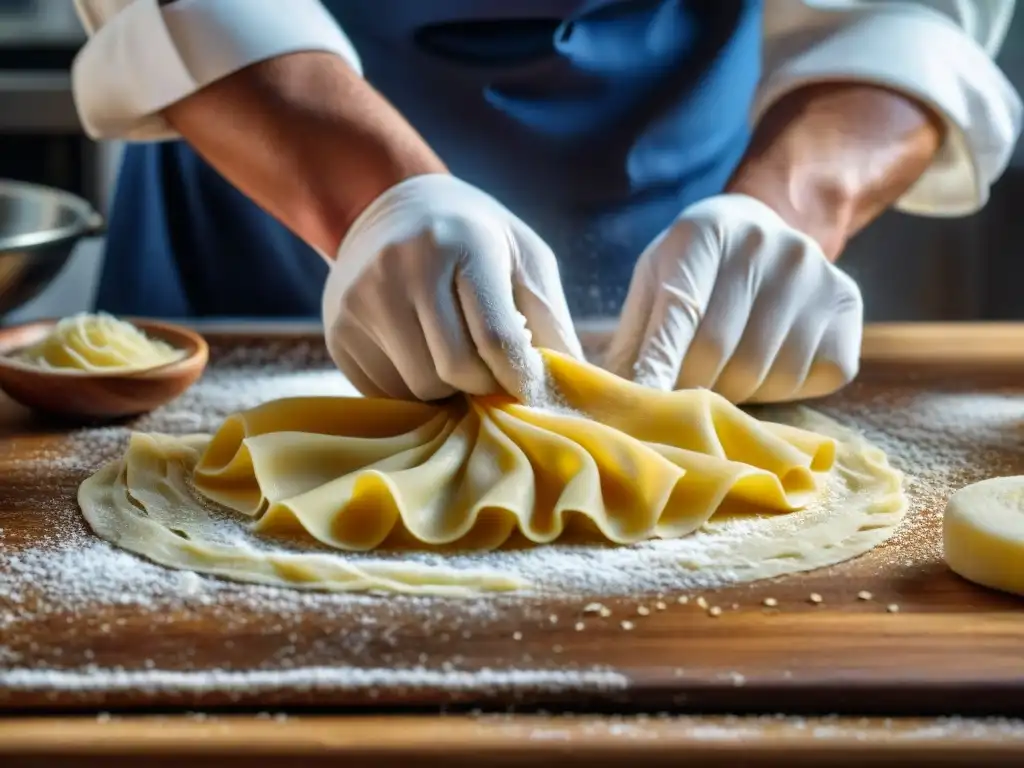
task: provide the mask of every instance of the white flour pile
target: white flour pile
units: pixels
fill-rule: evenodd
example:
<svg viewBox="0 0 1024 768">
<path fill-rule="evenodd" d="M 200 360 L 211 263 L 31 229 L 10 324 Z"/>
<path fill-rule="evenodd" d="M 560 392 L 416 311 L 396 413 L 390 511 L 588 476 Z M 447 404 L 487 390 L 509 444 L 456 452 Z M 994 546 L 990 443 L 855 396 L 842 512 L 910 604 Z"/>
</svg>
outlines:
<svg viewBox="0 0 1024 768">
<path fill-rule="evenodd" d="M 258 350 L 245 348 L 221 357 L 199 384 L 178 401 L 130 425 L 77 430 L 58 452 L 40 452 L 24 460 L 4 482 L 8 488 L 39 489 L 24 505 L 40 519 L 30 547 L 13 542 L 0 511 L 0 690 L 116 690 L 249 691 L 279 688 L 388 689 L 431 687 L 451 690 L 562 689 L 613 689 L 626 687 L 627 679 L 613 670 L 536 663 L 524 641 L 521 653 L 493 659 L 491 669 L 472 668 L 455 651 L 475 633 L 512 635 L 515 627 L 542 626 L 549 617 L 514 595 L 455 600 L 390 596 L 307 593 L 226 582 L 158 567 L 97 540 L 86 527 L 74 499 L 78 484 L 98 467 L 122 453 L 132 429 L 175 433 L 212 432 L 227 414 L 280 396 L 352 393 L 316 347 L 280 343 Z M 825 412 L 839 421 L 862 429 L 912 478 L 910 519 L 892 543 L 863 558 L 878 570 L 896 555 L 906 569 L 937 562 L 939 542 L 931 529 L 949 491 L 964 482 L 963 466 L 987 466 L 986 476 L 999 473 L 1021 454 L 1020 428 L 1024 423 L 1024 396 L 1014 393 L 982 395 L 917 394 L 909 387 L 885 398 L 857 388 Z M 544 573 L 551 586 L 582 596 L 680 595 L 717 586 L 699 573 L 682 571 L 676 563 L 695 544 L 685 539 L 621 548 L 546 547 L 457 556 L 459 566 Z M 163 632 L 212 616 L 222 632 L 225 658 L 231 658 L 232 636 L 256 631 L 269 638 L 263 659 L 254 670 L 194 670 L 186 633 L 161 643 Z M 153 628 L 153 659 L 140 669 L 119 669 L 103 656 L 104 641 L 126 623 Z M 410 633 L 452 649 L 441 666 L 429 668 L 427 652 L 409 660 Z M 568 622 L 583 603 L 576 600 L 564 615 Z M 31 640 L 37 633 L 51 641 L 46 647 Z M 317 614 L 315 634 L 304 617 Z M 416 554 L 417 559 L 430 563 L 438 555 Z M 325 635 L 319 628 L 334 626 L 338 632 Z"/>
</svg>

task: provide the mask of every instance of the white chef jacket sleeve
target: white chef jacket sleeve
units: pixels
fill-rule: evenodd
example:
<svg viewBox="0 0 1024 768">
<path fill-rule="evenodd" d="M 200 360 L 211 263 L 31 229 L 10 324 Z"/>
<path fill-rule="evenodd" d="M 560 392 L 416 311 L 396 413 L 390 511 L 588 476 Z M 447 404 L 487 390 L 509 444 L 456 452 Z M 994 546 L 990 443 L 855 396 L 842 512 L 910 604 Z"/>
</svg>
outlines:
<svg viewBox="0 0 1024 768">
<path fill-rule="evenodd" d="M 754 123 L 782 96 L 808 84 L 826 81 L 860 81 L 874 83 L 908 95 L 931 107 L 946 122 L 946 139 L 933 163 L 895 206 L 905 212 L 933 216 L 955 216 L 973 213 L 986 204 L 990 187 L 1005 170 L 1020 132 L 1022 107 L 1019 96 L 993 60 L 1002 44 L 1014 10 L 1014 0 L 772 0 L 765 5 L 763 72 L 753 112 Z"/>
<path fill-rule="evenodd" d="M 323 51 L 335 53 L 361 74 L 361 63 L 352 43 L 318 0 L 179 0 L 162 6 L 157 0 L 75 0 L 79 16 L 91 38 L 76 57 L 72 69 L 72 85 L 79 116 L 88 135 L 95 139 L 162 140 L 176 138 L 176 133 L 161 116 L 162 110 L 210 84 L 256 62 L 299 51 Z"/>
</svg>

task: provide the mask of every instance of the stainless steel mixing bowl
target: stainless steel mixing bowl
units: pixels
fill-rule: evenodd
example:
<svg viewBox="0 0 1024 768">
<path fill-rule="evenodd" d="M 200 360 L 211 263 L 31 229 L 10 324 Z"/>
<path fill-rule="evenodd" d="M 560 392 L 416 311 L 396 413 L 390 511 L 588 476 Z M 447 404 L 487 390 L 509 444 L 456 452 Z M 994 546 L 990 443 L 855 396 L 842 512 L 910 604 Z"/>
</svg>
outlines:
<svg viewBox="0 0 1024 768">
<path fill-rule="evenodd" d="M 59 189 L 0 178 L 0 317 L 29 301 L 46 288 L 66 264 L 77 242 L 84 237 L 102 232 L 102 218 L 84 199 Z"/>
</svg>

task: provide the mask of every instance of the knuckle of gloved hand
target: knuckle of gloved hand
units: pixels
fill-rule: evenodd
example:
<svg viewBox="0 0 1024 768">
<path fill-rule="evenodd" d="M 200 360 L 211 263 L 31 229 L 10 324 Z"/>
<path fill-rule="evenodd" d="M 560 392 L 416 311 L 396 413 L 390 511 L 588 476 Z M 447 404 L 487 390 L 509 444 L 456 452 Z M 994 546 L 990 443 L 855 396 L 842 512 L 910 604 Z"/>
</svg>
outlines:
<svg viewBox="0 0 1024 768">
<path fill-rule="evenodd" d="M 423 252 L 444 258 L 458 258 L 466 248 L 468 229 L 463 223 L 448 216 L 436 218 L 427 223 L 422 231 L 417 234 L 415 238 L 419 249 Z"/>
<path fill-rule="evenodd" d="M 511 327 L 498 327 L 488 324 L 485 340 L 481 352 L 485 360 L 492 364 L 507 361 L 513 368 L 524 370 L 528 368 L 527 354 L 530 349 L 530 342 L 523 332 Z"/>
<path fill-rule="evenodd" d="M 413 377 L 403 376 L 405 384 L 416 399 L 421 401 L 428 402 L 442 399 L 454 393 L 456 388 L 444 382 L 438 374 L 431 373 L 427 375 L 420 375 Z"/>
<path fill-rule="evenodd" d="M 833 367 L 844 384 L 853 380 L 859 372 L 860 352 L 859 338 L 847 338 L 843 337 L 833 348 L 827 357 L 822 356 L 817 362 Z"/>
<path fill-rule="evenodd" d="M 641 256 L 641 261 L 649 262 L 650 266 L 659 277 L 678 270 L 681 256 L 690 262 L 696 259 L 718 258 L 721 251 L 721 240 L 717 235 L 717 223 L 705 215 L 697 218 L 683 217 L 678 219 L 655 240 L 648 247 Z"/>
<path fill-rule="evenodd" d="M 851 382 L 856 376 L 856 365 L 852 370 L 847 366 L 832 360 L 816 360 L 794 394 L 794 399 L 808 399 L 828 396 L 838 391 Z"/>
<path fill-rule="evenodd" d="M 836 382 L 835 390 L 854 380 L 858 374 L 860 361 L 859 350 L 859 344 L 850 339 L 841 343 L 831 352 L 826 355 L 819 355 L 812 366 L 812 373 L 817 369 L 828 373 L 827 379 Z"/>
<path fill-rule="evenodd" d="M 466 343 L 458 348 L 451 347 L 433 358 L 433 363 L 436 374 L 436 392 L 431 399 L 438 399 L 459 391 L 477 395 L 489 394 L 498 390 L 497 383 L 484 362 L 477 355 L 477 351 Z"/>
<path fill-rule="evenodd" d="M 844 359 L 822 362 L 819 374 L 815 378 L 817 385 L 814 391 L 810 392 L 808 396 L 820 397 L 837 392 L 855 379 L 859 370 L 859 360 L 855 359 Z"/>
<path fill-rule="evenodd" d="M 834 315 L 855 315 L 858 317 L 863 317 L 864 308 L 863 301 L 859 293 L 853 294 L 845 292 L 833 298 L 831 303 L 832 309 Z"/>
<path fill-rule="evenodd" d="M 327 346 L 329 354 L 336 367 L 348 381 L 364 394 L 375 394 L 375 392 L 367 392 L 367 383 L 364 371 L 356 364 L 343 345 L 338 343 L 333 344 L 329 341 Z"/>
<path fill-rule="evenodd" d="M 471 262 L 485 256 L 507 251 L 507 227 L 496 221 L 491 215 L 482 214 L 475 217 L 458 214 L 449 214 L 435 217 L 424 223 L 424 228 L 417 237 L 422 251 L 437 257 L 462 263 Z"/>
<path fill-rule="evenodd" d="M 837 265 L 826 260 L 825 264 L 829 279 L 834 290 L 838 293 L 843 293 L 855 296 L 859 301 L 860 295 L 860 291 L 859 286 L 855 279 Z"/>
<path fill-rule="evenodd" d="M 775 268 L 785 275 L 792 276 L 803 273 L 821 275 L 821 266 L 828 266 L 818 246 L 800 233 L 794 232 L 786 235 L 779 240 L 774 250 L 775 258 Z"/>
<path fill-rule="evenodd" d="M 752 396 L 756 389 L 760 374 L 760 364 L 751 360 L 739 359 L 733 359 L 729 364 L 726 370 L 715 382 L 711 389 L 733 403 L 742 403 Z"/>
<path fill-rule="evenodd" d="M 449 349 L 443 354 L 434 356 L 433 363 L 439 381 L 450 386 L 456 386 L 467 366 L 468 350 L 459 350 Z"/>
<path fill-rule="evenodd" d="M 864 307 L 862 294 L 856 282 L 850 277 L 844 273 L 840 273 L 843 278 L 838 286 L 837 295 L 835 303 L 837 311 L 846 312 L 856 312 L 862 315 Z"/>
<path fill-rule="evenodd" d="M 352 364 L 346 350 L 343 339 L 337 333 L 328 333 L 325 337 L 328 354 L 331 359 L 339 370 L 348 377 L 351 376 L 351 370 Z"/>
<path fill-rule="evenodd" d="M 697 332 L 685 352 L 684 363 L 693 367 L 707 367 L 712 370 L 723 371 L 736 354 L 739 344 L 739 337 L 735 332 L 730 334 L 719 329 L 707 329 L 713 332 L 704 333 L 702 328 L 698 328 Z"/>
<path fill-rule="evenodd" d="M 860 362 L 859 355 L 852 354 L 839 361 L 839 370 L 844 385 L 853 381 L 859 375 L 859 366 Z"/>
</svg>

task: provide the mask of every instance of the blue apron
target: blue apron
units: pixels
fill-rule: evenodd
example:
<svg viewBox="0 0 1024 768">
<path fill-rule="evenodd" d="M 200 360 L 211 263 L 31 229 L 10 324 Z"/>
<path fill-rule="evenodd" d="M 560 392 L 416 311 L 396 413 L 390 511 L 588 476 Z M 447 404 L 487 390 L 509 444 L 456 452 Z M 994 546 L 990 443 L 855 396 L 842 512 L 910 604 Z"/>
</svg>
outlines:
<svg viewBox="0 0 1024 768">
<path fill-rule="evenodd" d="M 406 116 L 457 175 L 493 194 L 540 233 L 558 256 L 569 305 L 575 317 L 612 315 L 619 311 L 639 252 L 687 205 L 722 190 L 749 141 L 749 109 L 760 72 L 761 0 L 362 0 L 326 1 L 362 56 L 366 77 Z M 96 308 L 115 313 L 175 317 L 218 316 L 317 317 L 326 266 L 306 245 L 237 191 L 180 141 L 127 147 L 115 197 Z"/>
</svg>

